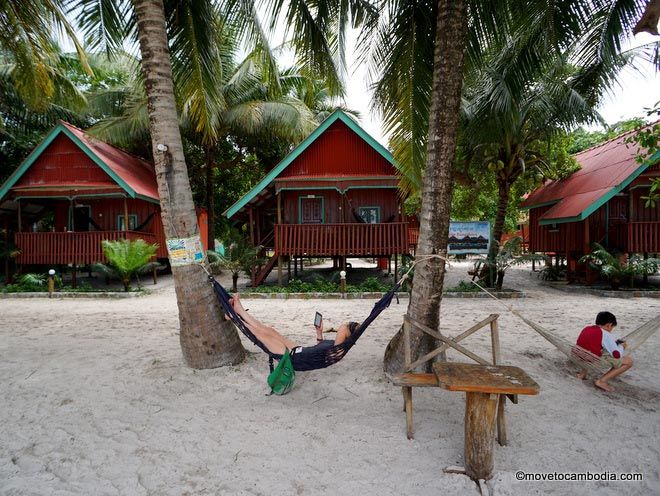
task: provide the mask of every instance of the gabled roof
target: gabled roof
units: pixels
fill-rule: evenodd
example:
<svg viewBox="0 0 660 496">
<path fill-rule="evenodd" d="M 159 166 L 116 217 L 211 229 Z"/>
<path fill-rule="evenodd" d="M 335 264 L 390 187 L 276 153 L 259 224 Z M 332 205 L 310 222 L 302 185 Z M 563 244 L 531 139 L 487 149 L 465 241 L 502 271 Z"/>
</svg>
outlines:
<svg viewBox="0 0 660 496">
<path fill-rule="evenodd" d="M 261 193 L 266 188 L 298 157 L 328 129 L 331 125 L 337 121 L 341 121 L 360 137 L 388 162 L 394 166 L 394 159 L 388 150 L 379 143 L 365 131 L 351 118 L 342 111 L 338 109 L 329 116 L 303 141 L 296 147 L 255 186 L 228 209 L 224 213 L 229 219 L 243 208 L 247 204 Z"/>
<path fill-rule="evenodd" d="M 626 187 L 649 167 L 660 162 L 660 151 L 641 164 L 636 161 L 636 156 L 640 150 L 637 144 L 626 141 L 635 132 L 630 132 L 573 155 L 582 168 L 563 180 L 552 181 L 533 191 L 522 203 L 520 207 L 528 209 L 549 205 L 554 205 L 540 217 L 540 224 L 548 224 L 580 221 L 585 219 Z"/>
<path fill-rule="evenodd" d="M 14 186 L 30 167 L 58 136 L 63 135 L 67 137 L 72 141 L 118 185 L 124 190 L 129 197 L 142 199 L 157 203 L 159 199 L 157 184 L 154 169 L 151 164 L 112 145 L 91 137 L 78 128 L 68 123 L 61 121 L 32 152 L 0 188 L 0 200 Z"/>
</svg>

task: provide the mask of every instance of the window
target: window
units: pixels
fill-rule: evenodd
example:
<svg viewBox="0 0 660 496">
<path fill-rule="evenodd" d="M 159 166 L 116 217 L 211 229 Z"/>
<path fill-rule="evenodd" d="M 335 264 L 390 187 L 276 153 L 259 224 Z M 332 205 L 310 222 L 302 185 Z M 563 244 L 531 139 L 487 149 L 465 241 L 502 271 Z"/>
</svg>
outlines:
<svg viewBox="0 0 660 496">
<path fill-rule="evenodd" d="M 129 214 L 128 217 L 129 223 L 128 230 L 135 230 L 137 226 L 137 214 Z M 125 230 L 125 215 L 117 215 L 117 230 L 121 231 Z"/>
<path fill-rule="evenodd" d="M 366 207 L 358 207 L 358 215 L 363 219 L 365 223 L 371 224 L 375 224 L 380 222 L 380 207 L 374 206 L 370 206 Z"/>
</svg>

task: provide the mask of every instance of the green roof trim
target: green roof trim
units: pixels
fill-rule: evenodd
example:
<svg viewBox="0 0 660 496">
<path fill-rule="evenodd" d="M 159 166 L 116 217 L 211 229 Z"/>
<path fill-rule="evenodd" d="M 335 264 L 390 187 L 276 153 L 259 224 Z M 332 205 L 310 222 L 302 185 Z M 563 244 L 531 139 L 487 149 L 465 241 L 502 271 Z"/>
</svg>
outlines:
<svg viewBox="0 0 660 496">
<path fill-rule="evenodd" d="M 660 150 L 658 150 L 648 159 L 644 162 L 630 175 L 626 179 L 603 195 L 581 212 L 578 216 L 562 218 L 541 220 L 539 225 L 548 225 L 581 221 L 587 218 L 625 188 L 648 168 L 660 160 Z"/>
<path fill-rule="evenodd" d="M 116 183 L 132 198 L 136 198 L 136 192 L 111 169 L 83 142 L 76 136 L 63 124 L 59 123 L 28 156 L 0 188 L 0 199 L 2 199 L 8 192 L 54 140 L 58 135 L 63 134 L 73 141 L 85 154 L 105 172 L 110 176 L 112 180 Z"/>
<path fill-rule="evenodd" d="M 223 213 L 227 218 L 231 218 L 263 190 L 288 166 L 299 156 L 324 132 L 335 122 L 339 120 L 345 124 L 366 142 L 394 167 L 394 159 L 390 152 L 359 126 L 355 121 L 342 111 L 338 109 L 327 118 L 304 140 L 296 147 L 253 188 Z"/>
</svg>

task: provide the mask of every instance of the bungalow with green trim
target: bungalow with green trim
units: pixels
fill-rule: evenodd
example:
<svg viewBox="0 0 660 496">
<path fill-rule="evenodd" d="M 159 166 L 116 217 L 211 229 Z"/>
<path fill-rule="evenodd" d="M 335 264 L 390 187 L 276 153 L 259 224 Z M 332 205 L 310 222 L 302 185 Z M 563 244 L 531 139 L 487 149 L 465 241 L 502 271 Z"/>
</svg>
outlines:
<svg viewBox="0 0 660 496">
<path fill-rule="evenodd" d="M 93 138 L 80 129 L 61 121 L 32 152 L 0 188 L 0 221 L 6 232 L 13 233 L 14 243 L 20 251 L 17 261 L 18 265 L 84 265 L 104 261 L 101 244 L 103 240 L 126 239 L 141 239 L 159 245 L 157 258 L 167 258 L 164 232 L 160 214 L 160 205 L 154 165 L 109 144 Z M 202 211 L 198 217 L 200 222 L 204 222 L 206 212 Z M 206 229 L 200 229 L 201 234 L 206 234 Z"/>
<path fill-rule="evenodd" d="M 633 253 L 648 254 L 660 253 L 660 203 L 650 206 L 645 206 L 652 179 L 660 177 L 660 152 L 656 152 L 640 164 L 636 158 L 640 153 L 639 147 L 630 141 L 630 132 L 574 155 L 581 168 L 566 179 L 548 182 L 528 195 L 521 206 L 529 211 L 529 250 L 533 252 L 555 253 L 566 257 L 570 280 L 580 278 L 583 273 L 591 280 L 591 273 L 577 261 L 591 251 L 593 242 L 597 242 L 612 251 L 629 254 Z"/>
<path fill-rule="evenodd" d="M 402 211 L 398 190 L 398 178 L 392 155 L 343 111 L 337 110 L 321 123 L 317 129 L 294 149 L 255 186 L 224 213 L 236 225 L 246 225 L 253 245 L 261 245 L 273 253 L 268 263 L 255 278 L 253 284 L 260 284 L 277 263 L 278 281 L 282 283 L 283 263 L 288 262 L 289 272 L 293 261 L 295 271 L 298 261 L 305 257 L 329 257 L 344 265 L 347 257 L 379 257 L 386 265 L 392 255 L 409 253 L 408 231 L 409 223 Z"/>
</svg>

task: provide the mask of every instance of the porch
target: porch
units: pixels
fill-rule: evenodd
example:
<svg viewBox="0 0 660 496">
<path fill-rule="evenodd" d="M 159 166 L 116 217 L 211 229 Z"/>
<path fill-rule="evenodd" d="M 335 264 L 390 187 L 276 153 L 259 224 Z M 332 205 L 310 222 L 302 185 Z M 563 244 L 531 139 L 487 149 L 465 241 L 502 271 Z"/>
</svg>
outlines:
<svg viewBox="0 0 660 496">
<path fill-rule="evenodd" d="M 406 254 L 410 252 L 407 222 L 393 222 L 368 224 L 364 223 L 329 224 L 275 224 L 274 229 L 274 250 L 276 254 L 283 256 L 316 256 L 320 257 L 331 256 L 356 257 L 387 256 L 395 254 Z"/>
<path fill-rule="evenodd" d="M 83 265 L 106 261 L 102 248 L 102 241 L 124 239 L 133 240 L 142 239 L 148 243 L 157 243 L 156 234 L 136 231 L 103 231 L 73 232 L 15 232 L 14 241 L 21 254 L 17 258 L 17 263 L 25 265 L 30 264 L 68 264 Z M 164 247 L 160 247 L 157 256 L 161 258 Z"/>
<path fill-rule="evenodd" d="M 660 253 L 660 221 L 644 221 L 642 222 L 630 222 L 610 227 L 610 234 L 609 245 L 620 250 L 622 253 Z"/>
</svg>

